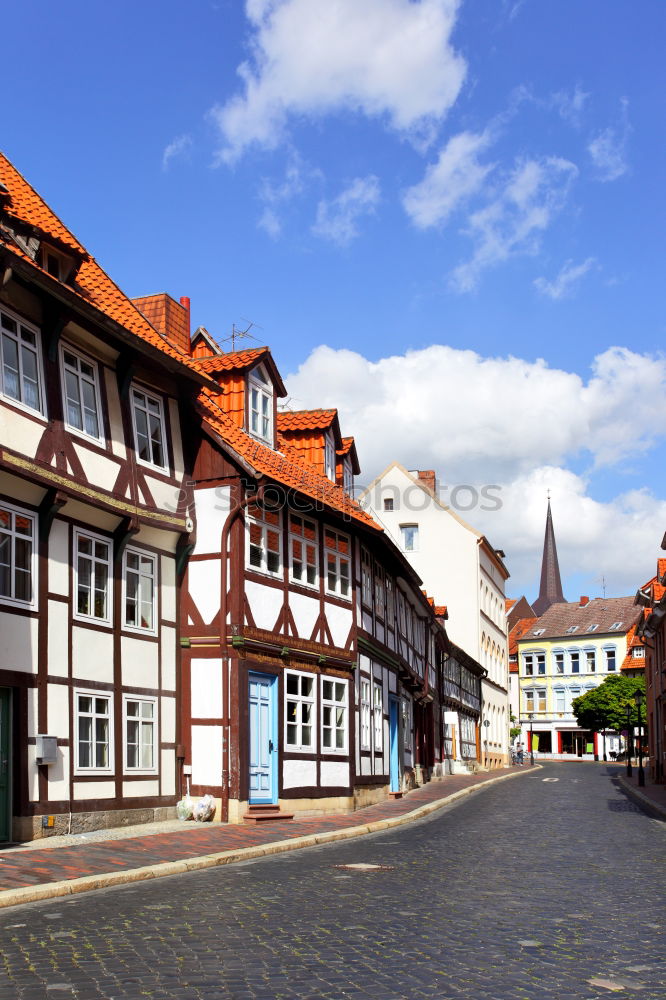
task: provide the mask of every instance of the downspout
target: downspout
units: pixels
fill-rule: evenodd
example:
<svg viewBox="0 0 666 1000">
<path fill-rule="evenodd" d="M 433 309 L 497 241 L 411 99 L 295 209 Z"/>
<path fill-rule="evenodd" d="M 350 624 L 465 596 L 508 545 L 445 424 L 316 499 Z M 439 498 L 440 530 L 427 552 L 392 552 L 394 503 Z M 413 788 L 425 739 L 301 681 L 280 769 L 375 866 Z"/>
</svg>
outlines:
<svg viewBox="0 0 666 1000">
<path fill-rule="evenodd" d="M 220 627 L 220 641 L 223 663 L 222 690 L 224 715 L 223 720 L 223 757 L 222 780 L 222 821 L 228 823 L 230 767 L 230 739 L 231 717 L 229 701 L 230 685 L 229 671 L 230 667 L 229 658 L 226 652 L 227 642 L 227 583 L 228 541 L 232 525 L 238 514 L 252 502 L 261 501 L 265 487 L 261 485 L 256 492 L 239 501 L 230 509 L 222 529 L 220 546 L 221 562 Z"/>
</svg>

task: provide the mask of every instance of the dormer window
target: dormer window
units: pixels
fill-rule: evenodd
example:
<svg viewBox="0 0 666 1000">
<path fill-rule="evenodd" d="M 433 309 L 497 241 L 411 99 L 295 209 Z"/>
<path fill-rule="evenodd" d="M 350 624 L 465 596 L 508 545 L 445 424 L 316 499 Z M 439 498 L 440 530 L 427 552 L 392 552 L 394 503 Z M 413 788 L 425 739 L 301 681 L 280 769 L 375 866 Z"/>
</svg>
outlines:
<svg viewBox="0 0 666 1000">
<path fill-rule="evenodd" d="M 336 454 L 335 445 L 332 433 L 328 431 L 325 436 L 324 458 L 325 466 L 325 473 L 326 477 L 335 482 L 336 476 Z"/>
<path fill-rule="evenodd" d="M 42 243 L 40 254 L 40 262 L 43 269 L 53 277 L 62 282 L 66 282 L 71 275 L 73 264 L 72 260 L 49 246 Z"/>
<path fill-rule="evenodd" d="M 611 631 L 615 631 L 620 629 L 622 625 L 621 621 L 617 622 L 615 622 L 610 625 L 609 630 Z"/>
<path fill-rule="evenodd" d="M 263 367 L 259 366 L 248 375 L 249 393 L 249 430 L 252 435 L 268 443 L 272 446 L 273 442 L 273 387 Z"/>
<path fill-rule="evenodd" d="M 573 625 L 566 629 L 567 634 L 571 634 L 577 631 L 578 627 L 577 625 Z"/>
<path fill-rule="evenodd" d="M 348 458 L 345 458 L 343 465 L 343 487 L 346 493 L 353 497 L 354 485 L 354 478 L 351 463 Z"/>
<path fill-rule="evenodd" d="M 599 625 L 597 624 L 590 624 L 587 629 L 588 633 L 596 631 L 599 627 Z"/>
</svg>

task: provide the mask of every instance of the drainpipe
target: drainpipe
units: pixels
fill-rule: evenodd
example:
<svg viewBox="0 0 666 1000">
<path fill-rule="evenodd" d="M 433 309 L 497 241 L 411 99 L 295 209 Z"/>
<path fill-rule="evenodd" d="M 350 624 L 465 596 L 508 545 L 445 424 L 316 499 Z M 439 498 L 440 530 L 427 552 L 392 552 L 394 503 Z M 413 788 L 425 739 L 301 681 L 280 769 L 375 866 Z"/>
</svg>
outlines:
<svg viewBox="0 0 666 1000">
<path fill-rule="evenodd" d="M 265 487 L 262 483 L 256 492 L 239 501 L 230 509 L 222 529 L 220 546 L 221 562 L 220 629 L 220 641 L 223 663 L 222 691 L 223 699 L 223 758 L 222 781 L 222 821 L 228 822 L 230 768 L 231 764 L 230 751 L 230 727 L 231 717 L 229 701 L 230 683 L 229 673 L 230 667 L 229 657 L 226 652 L 227 640 L 227 581 L 228 541 L 232 525 L 238 514 L 252 502 L 261 501 Z"/>
</svg>

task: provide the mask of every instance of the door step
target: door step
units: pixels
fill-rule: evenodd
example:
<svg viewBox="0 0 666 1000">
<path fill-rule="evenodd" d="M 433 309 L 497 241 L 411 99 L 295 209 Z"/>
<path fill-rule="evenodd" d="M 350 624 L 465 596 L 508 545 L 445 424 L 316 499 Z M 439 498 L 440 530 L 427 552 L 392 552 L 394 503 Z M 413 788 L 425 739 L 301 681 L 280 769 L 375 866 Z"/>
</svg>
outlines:
<svg viewBox="0 0 666 1000">
<path fill-rule="evenodd" d="M 279 805 L 250 805 L 247 812 L 243 816 L 243 821 L 253 823 L 292 820 L 294 813 L 281 812 Z"/>
<path fill-rule="evenodd" d="M 388 794 L 390 799 L 401 799 L 403 796 L 403 792 L 401 791 L 390 791 Z"/>
</svg>

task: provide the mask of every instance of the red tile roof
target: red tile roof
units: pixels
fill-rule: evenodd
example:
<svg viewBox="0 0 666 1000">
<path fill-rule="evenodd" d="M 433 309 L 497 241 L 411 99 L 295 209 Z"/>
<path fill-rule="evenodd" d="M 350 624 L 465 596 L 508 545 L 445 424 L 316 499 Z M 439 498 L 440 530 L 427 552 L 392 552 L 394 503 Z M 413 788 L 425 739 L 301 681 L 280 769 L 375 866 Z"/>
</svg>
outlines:
<svg viewBox="0 0 666 1000">
<path fill-rule="evenodd" d="M 81 262 L 74 283 L 67 288 L 143 341 L 191 369 L 195 368 L 190 358 L 173 348 L 152 326 L 137 308 L 104 271 L 4 155 L 0 152 L 0 181 L 8 188 L 10 199 L 3 205 L 3 211 L 9 218 L 18 220 L 36 229 L 46 237 L 55 240 L 71 251 Z M 43 274 L 47 273 L 12 243 L 5 243 L 6 248 L 31 264 Z"/>
<path fill-rule="evenodd" d="M 538 620 L 536 617 L 529 617 L 531 618 L 519 619 L 510 631 L 508 638 L 508 647 L 509 657 L 517 655 L 517 641 L 521 638 L 531 629 Z"/>
<path fill-rule="evenodd" d="M 283 410 L 277 413 L 277 426 L 279 431 L 285 433 L 308 430 L 324 430 L 331 426 L 337 415 L 337 409 L 316 409 L 312 410 L 292 411 Z"/>
<path fill-rule="evenodd" d="M 258 360 L 269 353 L 269 348 L 264 346 L 245 350 L 226 353 L 209 357 L 200 357 L 196 359 L 196 365 L 207 373 L 245 370 L 250 367 Z"/>
<path fill-rule="evenodd" d="M 551 638 L 563 638 L 568 640 L 577 641 L 596 635 L 625 635 L 640 616 L 640 610 L 635 606 L 633 597 L 621 597 L 617 598 L 595 598 L 582 607 L 578 602 L 555 603 L 539 618 L 535 627 L 543 631 L 539 638 L 545 641 Z M 620 622 L 620 628 L 611 630 L 610 625 Z M 593 625 L 597 626 L 591 633 L 588 628 Z M 575 626 L 575 631 L 568 631 Z"/>
<path fill-rule="evenodd" d="M 271 448 L 251 437 L 248 433 L 237 426 L 225 412 L 220 409 L 211 393 L 205 390 L 200 395 L 198 401 L 202 414 L 212 430 L 243 460 L 249 464 L 256 472 L 325 505 L 345 517 L 349 517 L 378 532 L 384 531 L 365 510 L 339 486 L 335 484 L 310 464 L 295 459 L 292 455 L 293 449 L 284 454 Z"/>
</svg>

